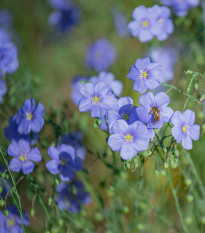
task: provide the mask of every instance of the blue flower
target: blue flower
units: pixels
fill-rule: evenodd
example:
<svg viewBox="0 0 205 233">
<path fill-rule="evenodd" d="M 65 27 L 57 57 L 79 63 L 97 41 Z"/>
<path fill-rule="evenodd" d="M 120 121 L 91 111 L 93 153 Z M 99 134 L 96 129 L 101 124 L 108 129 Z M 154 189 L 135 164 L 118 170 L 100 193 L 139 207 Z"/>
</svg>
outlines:
<svg viewBox="0 0 205 233">
<path fill-rule="evenodd" d="M 86 154 L 86 150 L 82 145 L 83 134 L 80 132 L 71 132 L 71 133 L 61 136 L 59 140 L 59 145 L 64 144 L 66 144 L 74 147 L 75 151 L 75 155 L 83 160 L 85 159 Z"/>
<path fill-rule="evenodd" d="M 7 28 L 11 27 L 11 26 L 13 23 L 13 18 L 12 14 L 9 10 L 5 9 L 1 9 L 0 12 L 0 27 Z"/>
<path fill-rule="evenodd" d="M 64 183 L 60 183 L 56 188 L 57 194 L 55 199 L 60 209 L 67 211 L 71 213 L 77 213 L 80 211 L 82 204 L 85 205 L 86 205 L 90 204 L 91 200 L 89 193 L 85 192 L 82 182 L 78 181 L 79 180 L 74 180 L 72 183 L 68 184 Z"/>
<path fill-rule="evenodd" d="M 115 121 L 121 119 L 125 120 L 128 124 L 132 124 L 134 122 L 138 120 L 137 117 L 136 111 L 136 107 L 134 106 L 133 108 L 133 100 L 129 97 L 121 97 L 116 103 L 113 107 L 113 109 L 108 111 L 107 118 L 108 123 L 109 125 L 109 129 L 111 133 L 112 126 Z"/>
<path fill-rule="evenodd" d="M 3 96 L 6 94 L 7 90 L 6 82 L 4 80 L 0 80 L 0 102 L 1 104 L 3 100 Z"/>
<path fill-rule="evenodd" d="M 133 88 L 134 90 L 139 92 L 140 93 L 145 93 L 147 90 L 147 88 L 151 90 L 153 90 L 158 87 L 161 83 L 162 66 L 158 63 L 151 63 L 149 58 L 142 58 L 144 59 L 140 59 L 136 60 L 135 65 L 132 66 L 127 76 L 129 79 L 134 81 L 133 86 Z"/>
<path fill-rule="evenodd" d="M 176 63 L 178 59 L 178 54 L 177 50 L 173 47 L 154 47 L 149 53 L 149 55 L 152 61 L 155 62 L 159 63 L 162 65 L 163 69 L 163 73 L 161 76 L 161 81 L 166 83 L 170 81 L 174 78 L 174 70 Z"/>
<path fill-rule="evenodd" d="M 117 11 L 114 7 L 113 14 L 114 18 L 114 22 L 115 28 L 119 36 L 123 38 L 128 38 L 129 34 L 129 32 L 127 26 L 127 18 L 124 13 L 118 10 Z"/>
<path fill-rule="evenodd" d="M 83 96 L 79 102 L 79 109 L 81 112 L 85 112 L 90 111 L 91 118 L 92 117 L 96 117 L 100 118 L 104 117 L 108 110 L 112 109 L 113 106 L 116 100 L 108 87 L 102 82 L 96 84 L 90 83 L 86 83 L 80 90 L 81 95 Z"/>
<path fill-rule="evenodd" d="M 139 102 L 141 106 L 136 109 L 138 119 L 144 123 L 147 123 L 147 128 L 155 128 L 160 129 L 163 125 L 164 122 L 169 122 L 172 116 L 173 112 L 173 110 L 169 107 L 167 107 L 170 101 L 169 97 L 166 93 L 162 92 L 159 93 L 155 96 L 150 92 L 144 94 L 139 98 Z"/>
<path fill-rule="evenodd" d="M 9 126 L 5 127 L 4 132 L 6 138 L 11 141 L 17 142 L 21 139 L 23 139 L 27 141 L 32 145 L 36 144 L 38 140 L 39 135 L 40 134 L 31 132 L 30 134 L 20 134 L 18 131 L 18 124 L 16 122 L 16 115 L 17 117 L 16 113 L 15 115 L 9 118 Z"/>
<path fill-rule="evenodd" d="M 26 99 L 22 107 L 18 110 L 16 118 L 16 122 L 18 125 L 18 132 L 21 134 L 29 134 L 32 130 L 35 134 L 36 133 L 40 132 L 44 124 L 44 118 L 43 118 L 45 110 L 43 105 L 41 103 L 37 103 L 35 106 L 35 100 L 33 99 Z"/>
<path fill-rule="evenodd" d="M 190 110 L 186 110 L 182 115 L 179 111 L 176 111 L 173 115 L 171 119 L 171 121 L 174 126 L 171 130 L 171 132 L 177 143 L 181 142 L 182 140 L 182 145 L 185 149 L 189 150 L 193 148 L 192 142 L 192 138 L 195 142 L 196 141 L 199 139 L 200 133 L 200 126 L 195 124 L 194 125 L 195 119 L 195 114 L 194 112 Z"/>
<path fill-rule="evenodd" d="M 8 39 L 10 39 L 9 35 L 5 34 L 5 32 L 1 31 L 0 32 L 0 77 L 4 76 L 6 73 L 11 74 L 15 72 L 18 68 L 19 64 L 17 57 L 17 47 Z"/>
<path fill-rule="evenodd" d="M 188 12 L 189 9 L 192 8 L 193 8 L 199 5 L 200 1 L 198 0 L 170 0 L 172 1 L 168 0 L 161 0 L 162 4 L 173 7 L 174 11 L 177 16 L 181 17 L 185 16 Z"/>
<path fill-rule="evenodd" d="M 132 158 L 137 155 L 138 152 L 141 151 L 147 150 L 149 146 L 149 137 L 148 133 L 147 128 L 142 122 L 138 121 L 137 121 L 132 124 L 128 125 L 126 121 L 122 120 L 118 120 L 114 122 L 112 126 L 112 130 L 113 134 L 109 137 L 108 142 L 108 144 L 113 151 L 120 151 L 120 155 L 123 159 L 127 160 Z"/>
<path fill-rule="evenodd" d="M 73 179 L 75 175 L 74 170 L 78 171 L 82 169 L 82 161 L 79 157 L 75 156 L 75 149 L 71 146 L 63 144 L 61 146 L 57 148 L 52 146 L 49 148 L 48 153 L 52 160 L 48 161 L 46 165 L 47 169 L 53 174 L 55 174 L 55 175 L 60 173 L 60 176 L 61 180 L 66 181 L 72 180 Z"/>
<path fill-rule="evenodd" d="M 159 41 L 163 41 L 166 40 L 173 31 L 174 29 L 173 21 L 170 19 L 169 18 L 171 14 L 171 11 L 166 7 L 161 7 L 157 5 L 155 5 L 151 8 L 153 12 L 153 20 L 154 18 L 153 25 L 153 33 L 157 38 Z"/>
<path fill-rule="evenodd" d="M 6 31 L 5 29 L 0 28 L 0 43 L 8 43 L 6 42 L 10 41 L 11 37 L 10 36 Z"/>
<path fill-rule="evenodd" d="M 73 80 L 71 86 L 72 90 L 71 94 L 71 98 L 73 102 L 76 106 L 78 106 L 79 100 L 82 98 L 82 94 L 81 96 L 80 91 L 81 87 L 86 83 L 82 83 L 82 81 L 89 81 L 89 79 L 86 75 L 85 77 L 81 76 L 76 76 Z"/>
<path fill-rule="evenodd" d="M 87 67 L 96 71 L 97 72 L 104 71 L 110 68 L 111 65 L 115 62 L 116 58 L 116 51 L 114 47 L 105 39 L 99 39 L 89 46 L 86 53 L 86 63 Z"/>
<path fill-rule="evenodd" d="M 56 27 L 60 33 L 66 32 L 67 31 L 71 29 L 79 22 L 81 13 L 80 12 L 79 8 L 76 5 L 69 1 L 63 0 L 49 0 L 49 2 L 51 5 L 55 10 L 50 16 L 48 20 L 49 24 Z"/>
<path fill-rule="evenodd" d="M 23 232 L 21 223 L 21 219 L 18 211 L 16 207 L 14 206 L 10 206 L 7 208 L 9 212 L 8 216 L 4 216 L 3 211 L 0 211 L 0 232 L 3 233 L 21 233 Z M 29 218 L 27 213 L 23 211 L 22 213 L 22 217 L 24 226 L 28 226 L 29 224 Z"/>
<path fill-rule="evenodd" d="M 18 141 L 20 142 L 14 142 L 14 141 L 9 145 L 8 150 L 8 154 L 14 158 L 10 160 L 9 167 L 13 172 L 18 172 L 22 169 L 23 174 L 25 175 L 29 173 L 33 172 L 35 166 L 33 162 L 40 162 L 42 158 L 41 155 L 41 154 L 37 147 L 31 149 L 28 141 L 22 139 Z"/>
<path fill-rule="evenodd" d="M 89 81 L 95 83 L 95 84 L 101 82 L 103 82 L 112 92 L 115 96 L 119 97 L 121 95 L 123 88 L 123 84 L 119 80 L 115 80 L 115 76 L 112 73 L 108 72 L 102 72 L 97 76 L 95 76 L 91 77 Z"/>
</svg>

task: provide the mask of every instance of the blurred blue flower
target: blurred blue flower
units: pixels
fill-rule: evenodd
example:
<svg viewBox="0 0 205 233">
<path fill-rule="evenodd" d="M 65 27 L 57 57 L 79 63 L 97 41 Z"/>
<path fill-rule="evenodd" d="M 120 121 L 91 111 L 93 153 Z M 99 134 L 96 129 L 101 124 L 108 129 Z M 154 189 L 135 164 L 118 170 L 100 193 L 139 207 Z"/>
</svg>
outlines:
<svg viewBox="0 0 205 233">
<path fill-rule="evenodd" d="M 89 79 L 86 75 L 85 77 L 81 76 L 78 76 L 74 77 L 74 78 L 71 84 L 72 93 L 71 91 L 71 98 L 73 102 L 77 107 L 79 102 L 79 101 L 82 97 L 82 95 L 80 93 L 80 88 L 86 83 L 82 83 L 82 81 L 89 81 Z"/>
<path fill-rule="evenodd" d="M 81 181 L 75 180 L 72 183 L 68 184 L 64 183 L 60 183 L 57 187 L 56 190 L 57 192 L 56 197 L 55 199 L 60 209 L 67 211 L 71 213 L 78 213 L 80 210 L 82 205 L 89 205 L 91 201 L 91 198 L 88 192 L 85 192 L 84 187 Z"/>
<path fill-rule="evenodd" d="M 18 141 L 20 142 L 14 142 L 14 141 L 9 145 L 8 150 L 8 154 L 14 158 L 10 160 L 9 167 L 13 172 L 18 172 L 22 169 L 23 174 L 25 175 L 29 173 L 33 172 L 35 166 L 33 162 L 40 162 L 42 158 L 41 155 L 41 154 L 37 147 L 31 149 L 28 141 L 22 139 Z"/>
<path fill-rule="evenodd" d="M 79 108 L 80 112 L 85 112 L 90 111 L 91 118 L 92 117 L 96 117 L 100 118 L 104 116 L 108 112 L 106 111 L 112 109 L 112 108 L 116 101 L 116 99 L 107 86 L 102 82 L 96 84 L 90 83 L 86 83 L 80 90 L 81 95 L 83 96 L 79 102 Z"/>
<path fill-rule="evenodd" d="M 107 118 L 109 126 L 109 129 L 111 133 L 112 126 L 115 121 L 121 119 L 125 120 L 128 124 L 131 124 L 139 119 L 137 119 L 136 108 L 137 108 L 136 106 L 132 106 L 133 104 L 133 100 L 129 97 L 121 97 L 116 103 L 113 107 L 113 109 L 108 111 Z"/>
<path fill-rule="evenodd" d="M 40 132 L 44 124 L 44 118 L 43 118 L 45 110 L 43 105 L 41 103 L 37 103 L 35 106 L 35 100 L 33 99 L 26 99 L 22 107 L 22 108 L 19 109 L 16 116 L 16 122 L 18 125 L 18 132 L 21 134 L 29 134 L 32 130 L 35 134 L 36 133 Z"/>
<path fill-rule="evenodd" d="M 83 134 L 80 132 L 71 132 L 71 133 L 61 136 L 58 143 L 59 145 L 64 144 L 66 144 L 74 147 L 75 151 L 75 155 L 83 160 L 85 159 L 86 154 L 86 150 L 82 145 Z"/>
<path fill-rule="evenodd" d="M 11 12 L 9 10 L 5 9 L 1 9 L 0 12 L 0 27 L 3 28 L 10 28 L 12 26 L 13 22 L 13 16 Z"/>
<path fill-rule="evenodd" d="M 145 58 L 136 60 L 135 65 L 134 66 L 133 64 L 127 76 L 129 79 L 134 81 L 133 86 L 133 88 L 134 90 L 139 92 L 140 93 L 145 93 L 147 90 L 147 88 L 151 90 L 153 90 L 158 87 L 161 83 L 160 78 L 161 80 L 162 70 L 162 65 L 158 63 L 151 63 L 149 58 Z"/>
<path fill-rule="evenodd" d="M 161 0 L 162 4 L 173 7 L 174 11 L 177 16 L 181 17 L 185 16 L 188 12 L 189 9 L 192 8 L 193 8 L 199 5 L 200 1 L 198 0 L 170 0 L 172 1 L 168 0 Z"/>
<path fill-rule="evenodd" d="M 128 38 L 129 34 L 129 32 L 127 26 L 127 18 L 124 13 L 118 10 L 113 9 L 115 10 L 113 10 L 113 15 L 115 28 L 119 36 L 123 38 Z"/>
<path fill-rule="evenodd" d="M 30 134 L 20 134 L 18 131 L 18 124 L 16 122 L 16 115 L 17 117 L 16 113 L 15 115 L 9 118 L 9 126 L 5 127 L 4 132 L 5 136 L 8 140 L 17 142 L 21 139 L 27 140 L 31 145 L 35 145 L 38 140 L 39 135 L 40 134 L 31 132 Z"/>
<path fill-rule="evenodd" d="M 1 104 L 3 100 L 3 96 L 6 94 L 7 90 L 6 82 L 4 80 L 0 80 L 0 102 Z"/>
<path fill-rule="evenodd" d="M 173 21 L 170 18 L 171 12 L 169 8 L 162 6 L 155 5 L 151 8 L 153 12 L 153 20 L 154 18 L 153 25 L 153 34 L 156 36 L 159 41 L 162 41 L 166 40 L 173 31 L 174 29 Z"/>
<path fill-rule="evenodd" d="M 138 39 L 142 42 L 146 42 L 151 40 L 156 36 L 158 40 L 162 41 L 163 40 L 167 39 L 169 35 L 173 32 L 173 24 L 171 19 L 169 19 L 170 15 L 170 10 L 166 7 L 161 7 L 157 5 L 153 5 L 155 6 L 147 8 L 143 6 L 140 6 L 136 8 L 135 8 L 132 14 L 133 21 L 132 21 L 128 24 L 128 28 L 130 32 L 133 37 L 138 37 Z"/>
<path fill-rule="evenodd" d="M 182 145 L 185 149 L 189 150 L 193 148 L 192 142 L 192 138 L 195 142 L 196 141 L 199 139 L 200 133 L 200 126 L 195 124 L 194 125 L 195 119 L 195 114 L 194 112 L 190 110 L 186 110 L 182 115 L 179 111 L 176 111 L 173 115 L 171 119 L 171 121 L 174 126 L 171 130 L 171 132 L 177 143 L 181 142 L 182 140 Z"/>
<path fill-rule="evenodd" d="M 81 13 L 80 12 L 79 8 L 73 3 L 69 1 L 65 0 L 49 0 L 50 5 L 55 9 L 53 13 L 50 15 L 48 20 L 49 24 L 56 27 L 60 33 L 66 32 L 67 31 L 71 29 L 79 22 Z"/>
<path fill-rule="evenodd" d="M 17 57 L 18 53 L 17 52 L 17 47 L 11 42 L 10 41 L 10 36 L 7 34 L 2 30 L 0 30 L 0 77 L 4 76 L 6 73 L 11 74 L 15 72 L 18 68 L 19 64 Z"/>
<path fill-rule="evenodd" d="M 115 80 L 115 76 L 112 73 L 108 72 L 102 72 L 97 76 L 95 76 L 91 77 L 89 81 L 95 83 L 95 84 L 101 82 L 103 82 L 112 92 L 115 96 L 119 97 L 121 95 L 123 88 L 123 84 L 119 80 Z"/>
<path fill-rule="evenodd" d="M 111 65 L 115 62 L 116 58 L 116 51 L 112 44 L 110 42 L 105 39 L 100 39 L 96 41 L 87 48 L 86 55 L 86 63 L 87 67 L 96 71 L 97 72 L 104 71 L 110 68 Z"/>
<path fill-rule="evenodd" d="M 21 222 L 21 219 L 18 211 L 16 207 L 14 206 L 10 206 L 7 208 L 9 212 L 8 216 L 4 216 L 3 211 L 0 210 L 0 232 L 3 233 L 23 233 Z M 29 218 L 27 213 L 23 211 L 22 213 L 22 217 L 24 226 L 28 226 L 29 224 Z"/>
<path fill-rule="evenodd" d="M 162 127 L 164 122 L 169 122 L 173 114 L 173 110 L 169 107 L 167 107 L 170 101 L 169 97 L 166 93 L 162 92 L 159 93 L 155 96 L 150 92 L 144 94 L 139 98 L 139 102 L 141 106 L 136 109 L 138 119 L 144 123 L 147 123 L 147 128 L 156 128 L 158 129 Z"/>
<path fill-rule="evenodd" d="M 112 130 L 113 134 L 109 137 L 108 142 L 108 144 L 113 151 L 120 151 L 120 155 L 123 159 L 128 160 L 136 156 L 139 151 L 143 151 L 148 149 L 149 145 L 149 137 L 146 125 L 139 121 L 137 121 L 132 124 L 128 125 L 128 123 L 124 120 L 119 120 L 115 121 L 112 126 Z"/>
<path fill-rule="evenodd" d="M 178 51 L 173 47 L 154 47 L 149 53 L 149 55 L 152 61 L 161 64 L 163 69 L 163 72 L 161 76 L 161 81 L 166 83 L 170 81 L 174 78 L 174 69 L 178 59 Z"/>
<path fill-rule="evenodd" d="M 52 160 L 48 161 L 46 165 L 47 169 L 53 174 L 55 174 L 55 175 L 60 173 L 60 177 L 62 181 L 68 181 L 73 179 L 75 175 L 74 170 L 78 171 L 81 170 L 82 170 L 82 160 L 78 157 L 75 154 L 75 149 L 71 146 L 63 144 L 58 147 L 57 148 L 52 146 L 49 148 L 48 153 Z"/>
</svg>

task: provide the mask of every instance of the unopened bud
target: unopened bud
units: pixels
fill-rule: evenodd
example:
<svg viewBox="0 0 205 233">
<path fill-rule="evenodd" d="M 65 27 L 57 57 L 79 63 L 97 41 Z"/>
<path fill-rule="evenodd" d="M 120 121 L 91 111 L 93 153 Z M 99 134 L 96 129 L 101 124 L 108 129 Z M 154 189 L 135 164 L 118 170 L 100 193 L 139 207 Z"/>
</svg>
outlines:
<svg viewBox="0 0 205 233">
<path fill-rule="evenodd" d="M 194 197 L 192 195 L 188 194 L 186 197 L 187 202 L 190 203 L 193 201 Z"/>
</svg>

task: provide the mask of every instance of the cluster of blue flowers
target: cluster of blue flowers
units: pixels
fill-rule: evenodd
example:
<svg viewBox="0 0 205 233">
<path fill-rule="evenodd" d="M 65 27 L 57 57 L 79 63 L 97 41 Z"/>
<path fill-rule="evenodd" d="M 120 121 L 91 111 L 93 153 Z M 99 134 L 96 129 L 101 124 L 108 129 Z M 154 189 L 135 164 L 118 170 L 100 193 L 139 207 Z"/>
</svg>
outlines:
<svg viewBox="0 0 205 233">
<path fill-rule="evenodd" d="M 168 7 L 155 5 L 152 7 L 147 8 L 143 6 L 140 6 L 136 8 L 135 8 L 132 14 L 133 21 L 129 22 L 128 28 L 130 32 L 133 37 L 137 37 L 141 42 L 146 42 L 151 40 L 156 36 L 159 41 L 163 41 L 167 39 L 172 32 L 173 32 L 174 28 L 172 20 L 170 18 L 171 12 Z"/>
<path fill-rule="evenodd" d="M 5 75 L 14 73 L 18 68 L 19 64 L 17 56 L 18 54 L 16 45 L 12 42 L 11 38 L 11 34 L 10 32 L 13 21 L 12 20 L 12 16 L 10 12 L 6 10 L 0 10 L 0 103 L 3 101 L 2 97 L 6 94 L 7 90 L 5 79 Z"/>
<path fill-rule="evenodd" d="M 139 99 L 139 104 L 142 106 L 133 106 L 133 100 L 129 97 L 123 97 L 119 98 L 122 92 L 122 86 L 120 82 L 115 80 L 113 75 L 111 73 L 101 72 L 98 77 L 87 78 L 83 83 L 82 78 L 77 82 L 73 91 L 75 95 L 72 94 L 75 104 L 78 100 L 78 107 L 81 112 L 90 112 L 90 116 L 96 118 L 100 119 L 103 125 L 107 125 L 107 127 L 102 126 L 101 129 L 109 131 L 110 136 L 108 140 L 108 144 L 113 151 L 119 151 L 122 158 L 126 160 L 130 159 L 137 155 L 138 152 L 148 150 L 150 140 L 155 136 L 154 129 L 160 129 L 166 123 L 172 122 L 174 126 L 172 129 L 172 134 L 178 144 L 182 140 L 182 144 L 185 149 L 192 149 L 192 144 L 191 139 L 198 140 L 200 132 L 200 128 L 198 125 L 194 125 L 195 118 L 194 112 L 190 110 L 184 111 L 183 118 L 177 111 L 176 113 L 168 106 L 170 102 L 170 98 L 165 92 L 161 92 L 155 95 L 151 92 L 146 92 L 148 89 L 152 91 L 160 86 L 163 72 L 162 65 L 159 63 L 151 63 L 149 58 L 144 58 L 142 59 L 137 59 L 135 63 L 131 68 L 127 76 L 129 79 L 134 81 L 133 86 L 134 90 L 142 94 Z M 110 77 L 108 82 L 107 83 L 108 77 Z"/>
<path fill-rule="evenodd" d="M 48 0 L 49 3 L 54 10 L 49 17 L 48 21 L 50 25 L 55 26 L 59 33 L 63 33 L 68 31 L 70 30 L 79 22 L 81 13 L 80 10 L 73 2 L 65 0 Z"/>
<path fill-rule="evenodd" d="M 23 233 L 21 222 L 21 219 L 18 212 L 17 208 L 13 206 L 11 206 L 7 208 L 9 212 L 8 211 L 8 216 L 5 216 L 3 212 L 0 209 L 0 232 L 3 233 Z M 25 212 L 23 212 L 22 215 L 23 223 L 25 226 L 29 226 L 29 218 L 27 213 Z"/>
</svg>

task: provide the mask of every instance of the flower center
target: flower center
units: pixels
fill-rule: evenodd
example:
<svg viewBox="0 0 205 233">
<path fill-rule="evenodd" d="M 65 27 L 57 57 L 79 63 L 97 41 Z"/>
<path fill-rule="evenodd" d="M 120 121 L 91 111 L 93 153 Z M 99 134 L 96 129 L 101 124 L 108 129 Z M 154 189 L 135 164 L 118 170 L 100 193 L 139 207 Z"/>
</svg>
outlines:
<svg viewBox="0 0 205 233">
<path fill-rule="evenodd" d="M 20 155 L 20 159 L 23 163 L 26 159 L 26 155 L 22 154 Z"/>
<path fill-rule="evenodd" d="M 188 125 L 184 125 L 182 128 L 183 133 L 187 133 L 188 132 L 190 127 Z"/>
<path fill-rule="evenodd" d="M 15 222 L 13 219 L 9 219 L 8 224 L 9 222 L 9 226 L 14 226 Z"/>
<path fill-rule="evenodd" d="M 153 115 L 154 119 L 155 122 L 160 120 L 161 116 L 160 113 L 160 109 L 157 107 L 153 107 L 151 110 L 151 114 Z"/>
<path fill-rule="evenodd" d="M 27 120 L 31 121 L 33 118 L 33 114 L 29 112 L 25 114 L 26 116 L 26 120 Z"/>
<path fill-rule="evenodd" d="M 94 96 L 92 100 L 93 104 L 95 104 L 99 103 L 100 99 L 99 97 L 95 96 Z"/>
<path fill-rule="evenodd" d="M 129 134 L 128 133 L 125 137 L 125 139 L 127 142 L 131 142 L 133 140 L 133 136 Z"/>
<path fill-rule="evenodd" d="M 0 55 L 0 59 L 2 59 L 3 55 L 1 53 Z"/>
<path fill-rule="evenodd" d="M 66 162 L 62 160 L 60 162 L 61 166 L 65 166 L 66 164 Z"/>
<path fill-rule="evenodd" d="M 142 20 L 142 25 L 145 29 L 146 28 L 149 26 L 149 21 L 148 20 L 144 20 L 143 22 Z"/>
<path fill-rule="evenodd" d="M 122 113 L 124 114 L 121 114 L 121 116 L 124 120 L 128 121 L 126 120 L 129 120 L 129 114 L 128 113 L 126 114 Z"/>
<path fill-rule="evenodd" d="M 148 76 L 148 75 L 147 71 L 140 71 L 140 78 L 146 79 Z"/>
<path fill-rule="evenodd" d="M 163 18 L 159 18 L 158 21 L 159 23 L 163 24 L 164 23 L 164 19 Z"/>
</svg>

